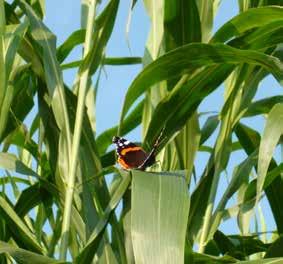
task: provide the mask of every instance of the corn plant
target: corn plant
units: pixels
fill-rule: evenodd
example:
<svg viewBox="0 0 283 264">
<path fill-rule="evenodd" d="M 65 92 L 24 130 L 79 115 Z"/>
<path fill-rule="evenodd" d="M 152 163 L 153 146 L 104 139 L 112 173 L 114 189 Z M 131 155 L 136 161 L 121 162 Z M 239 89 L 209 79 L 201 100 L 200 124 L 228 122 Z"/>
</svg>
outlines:
<svg viewBox="0 0 283 264">
<path fill-rule="evenodd" d="M 213 24 L 221 0 L 144 0 L 143 4 L 150 20 L 149 36 L 144 48 L 144 57 L 109 57 L 106 48 L 119 15 L 119 0 L 81 0 L 81 27 L 74 31 L 59 47 L 55 36 L 43 21 L 45 14 L 45 0 L 0 0 L 0 136 L 1 146 L 0 159 L 2 191 L 0 197 L 0 263 L 163 263 L 283 263 L 282 243 L 283 221 L 283 159 L 276 154 L 282 147 L 283 121 L 283 95 L 270 95 L 266 86 L 265 97 L 258 100 L 256 96 L 260 86 L 266 78 L 274 78 L 277 87 L 283 84 L 283 5 L 281 0 L 238 0 L 239 13 L 213 32 Z M 120 121 L 100 134 L 96 130 L 96 92 L 102 88 L 99 81 L 106 65 L 122 66 L 140 63 L 141 69 L 127 89 L 121 107 Z M 116 165 L 117 156 L 112 143 L 113 136 L 123 137 L 138 127 L 142 130 L 140 144 L 147 153 L 156 145 L 156 163 L 144 170 L 136 168 L 125 170 Z M 211 100 L 210 95 L 224 88 L 224 103 L 216 113 L 209 109 L 204 113 L 199 109 L 202 103 Z M 76 69 L 75 82 L 68 86 L 61 73 L 69 68 Z M 262 204 L 263 200 L 269 205 L 274 227 L 268 226 Z M 69 63 L 65 61 L 76 47 L 82 47 L 81 57 Z M 222 231 L 221 224 L 232 219 L 237 233 Z M 197 166 L 200 153 L 205 153 L 208 158 L 200 173 Z M 255 125 L 259 116 L 264 118 L 264 128 L 260 129 Z M 137 1 L 132 0 L 129 13 L 131 17 Z M 239 152 L 243 153 L 244 159 L 237 159 Z"/>
</svg>

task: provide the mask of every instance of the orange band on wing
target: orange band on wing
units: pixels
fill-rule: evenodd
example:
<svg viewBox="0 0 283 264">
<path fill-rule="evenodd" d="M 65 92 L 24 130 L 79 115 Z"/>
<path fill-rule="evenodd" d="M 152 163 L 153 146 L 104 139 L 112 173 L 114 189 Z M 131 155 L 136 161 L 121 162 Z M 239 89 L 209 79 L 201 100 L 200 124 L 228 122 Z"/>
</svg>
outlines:
<svg viewBox="0 0 283 264">
<path fill-rule="evenodd" d="M 142 148 L 137 146 L 135 147 L 130 147 L 123 149 L 122 148 L 121 155 L 123 156 L 124 155 L 128 152 L 137 151 L 142 150 Z"/>
<path fill-rule="evenodd" d="M 118 158 L 118 163 L 125 169 L 129 169 L 130 168 L 125 162 L 122 158 Z"/>
</svg>

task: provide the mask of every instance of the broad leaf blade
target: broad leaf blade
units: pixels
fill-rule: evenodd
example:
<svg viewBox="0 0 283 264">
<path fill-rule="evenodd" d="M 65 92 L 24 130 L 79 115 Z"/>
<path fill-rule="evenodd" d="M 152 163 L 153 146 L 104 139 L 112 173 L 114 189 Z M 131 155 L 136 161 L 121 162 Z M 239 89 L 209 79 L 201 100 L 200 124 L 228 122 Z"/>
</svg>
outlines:
<svg viewBox="0 0 283 264">
<path fill-rule="evenodd" d="M 259 199 L 264 183 L 270 162 L 272 158 L 273 153 L 281 135 L 282 135 L 283 131 L 282 121 L 283 117 L 283 104 L 276 104 L 271 110 L 268 116 L 264 131 L 263 136 L 260 143 L 258 163 L 258 167 L 257 190 L 257 200 Z"/>
<path fill-rule="evenodd" d="M 133 171 L 132 198 L 132 217 L 131 221 L 132 231 L 132 239 L 134 252 L 136 263 L 183 263 L 184 257 L 185 238 L 189 205 L 188 191 L 186 185 L 183 173 L 150 173 L 138 171 Z"/>
</svg>

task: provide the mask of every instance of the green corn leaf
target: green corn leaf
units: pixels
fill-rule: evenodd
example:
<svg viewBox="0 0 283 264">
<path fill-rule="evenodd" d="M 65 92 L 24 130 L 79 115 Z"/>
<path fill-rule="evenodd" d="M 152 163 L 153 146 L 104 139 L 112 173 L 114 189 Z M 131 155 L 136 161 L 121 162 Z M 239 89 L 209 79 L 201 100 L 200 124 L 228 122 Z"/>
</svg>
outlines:
<svg viewBox="0 0 283 264">
<path fill-rule="evenodd" d="M 132 199 L 131 224 L 132 227 L 131 231 L 134 254 L 136 263 L 183 263 L 184 259 L 184 250 L 185 234 L 189 205 L 188 191 L 186 185 L 184 172 L 179 172 L 171 173 L 167 172 L 161 173 L 150 173 L 138 171 L 133 171 Z"/>
<path fill-rule="evenodd" d="M 18 263 L 25 264 L 35 263 L 40 264 L 70 264 L 70 262 L 66 262 L 58 261 L 54 259 L 41 255 L 34 253 L 34 252 L 19 248 L 5 242 L 1 241 L 0 242 L 0 253 L 7 253 L 13 257 Z"/>
<path fill-rule="evenodd" d="M 123 120 L 133 103 L 152 85 L 158 82 L 180 76 L 185 73 L 194 68 L 222 63 L 231 64 L 247 63 L 260 65 L 276 75 L 281 79 L 283 78 L 283 67 L 279 60 L 273 57 L 258 52 L 247 50 L 240 50 L 221 44 L 188 44 L 165 54 L 147 66 L 135 79 L 127 92 L 124 103 L 121 116 L 121 120 Z"/>
<path fill-rule="evenodd" d="M 100 242 L 106 227 L 109 220 L 110 215 L 116 207 L 127 189 L 130 182 L 130 174 L 122 171 L 120 173 L 122 176 L 122 180 L 113 194 L 105 211 L 103 216 L 97 224 L 85 246 L 78 256 L 77 256 L 75 264 L 76 263 L 83 264 L 85 263 L 89 263 L 89 260 L 93 258 L 94 254 L 95 254 Z"/>
<path fill-rule="evenodd" d="M 0 208 L 1 216 L 5 219 L 8 226 L 10 230 L 13 234 L 18 244 L 37 253 L 42 253 L 44 252 L 42 248 L 38 243 L 32 232 L 29 229 L 22 219 L 18 216 L 11 205 L 1 196 L 0 197 Z"/>
<path fill-rule="evenodd" d="M 268 116 L 264 131 L 263 136 L 260 143 L 258 163 L 258 167 L 257 190 L 257 200 L 259 199 L 264 183 L 270 162 L 272 158 L 273 154 L 275 148 L 278 143 L 280 137 L 283 133 L 283 127 L 281 123 L 283 116 L 283 104 L 276 104 L 271 110 Z"/>
<path fill-rule="evenodd" d="M 224 42 L 228 40 L 234 36 L 238 36 L 248 30 L 257 27 L 263 26 L 274 21 L 283 21 L 283 8 L 279 6 L 272 7 L 266 7 L 250 9 L 245 12 L 241 13 L 233 18 L 221 27 L 214 35 L 210 42 Z"/>
<path fill-rule="evenodd" d="M 14 155 L 9 153 L 0 153 L 0 167 L 1 167 L 7 170 L 14 171 L 20 173 L 20 174 L 29 175 L 39 178 L 40 176 L 31 169 L 28 167 Z"/>
</svg>

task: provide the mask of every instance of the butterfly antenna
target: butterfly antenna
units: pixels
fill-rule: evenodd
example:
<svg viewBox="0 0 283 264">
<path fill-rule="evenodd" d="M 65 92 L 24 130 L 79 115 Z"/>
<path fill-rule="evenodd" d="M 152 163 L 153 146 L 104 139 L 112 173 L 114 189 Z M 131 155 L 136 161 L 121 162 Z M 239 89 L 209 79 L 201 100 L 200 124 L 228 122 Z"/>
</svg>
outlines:
<svg viewBox="0 0 283 264">
<path fill-rule="evenodd" d="M 165 129 L 165 126 L 164 126 L 161 131 L 158 137 L 155 142 L 151 151 L 143 163 L 138 168 L 141 170 L 145 170 L 149 162 L 152 158 L 153 157 L 156 155 L 156 151 L 158 147 L 160 144 L 161 138 Z"/>
<path fill-rule="evenodd" d="M 153 148 L 157 148 L 160 144 L 160 143 L 164 141 L 164 139 L 168 138 L 166 136 L 165 138 L 161 140 L 162 137 L 165 129 L 165 125 L 160 132 L 160 133 L 153 146 Z"/>
</svg>

